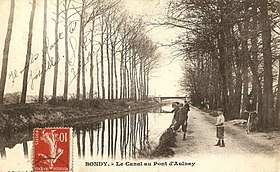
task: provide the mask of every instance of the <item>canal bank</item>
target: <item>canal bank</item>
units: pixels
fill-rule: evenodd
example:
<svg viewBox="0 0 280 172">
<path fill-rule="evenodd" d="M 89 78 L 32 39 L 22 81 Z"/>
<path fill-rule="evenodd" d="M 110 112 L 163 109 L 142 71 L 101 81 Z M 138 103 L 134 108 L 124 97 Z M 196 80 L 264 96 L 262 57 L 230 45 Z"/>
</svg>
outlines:
<svg viewBox="0 0 280 172">
<path fill-rule="evenodd" d="M 143 101 L 135 101 L 113 100 L 71 100 L 67 102 L 59 102 L 53 103 L 51 102 L 43 104 L 14 104 L 6 105 L 1 109 L 0 113 L 0 133 L 14 133 L 18 131 L 23 130 L 31 129 L 37 127 L 42 127 L 55 126 L 59 124 L 75 123 L 79 123 L 79 121 L 85 121 L 89 119 L 94 119 L 98 120 L 106 118 L 112 116 L 118 116 L 128 112 L 139 111 L 156 107 L 159 107 L 163 105 L 156 102 L 147 100 Z"/>
<path fill-rule="evenodd" d="M 150 153 L 163 141 L 162 137 L 170 123 L 173 117 L 173 113 L 169 113 L 172 109 L 170 104 L 158 108 L 155 103 L 155 108 L 142 108 L 138 110 L 115 114 L 106 116 L 108 117 L 90 118 L 71 123 L 54 125 L 53 127 L 72 127 L 73 135 L 72 143 L 75 160 L 75 166 L 83 166 L 86 162 L 97 161 L 107 161 L 105 162 L 151 159 Z M 32 129 L 27 130 L 22 130 L 12 133 L 6 133 L 0 137 L 0 170 L 7 171 L 6 169 L 12 169 L 17 170 L 7 163 L 13 160 L 16 163 L 22 163 L 22 165 L 28 172 L 32 167 L 32 150 L 33 148 Z"/>
</svg>

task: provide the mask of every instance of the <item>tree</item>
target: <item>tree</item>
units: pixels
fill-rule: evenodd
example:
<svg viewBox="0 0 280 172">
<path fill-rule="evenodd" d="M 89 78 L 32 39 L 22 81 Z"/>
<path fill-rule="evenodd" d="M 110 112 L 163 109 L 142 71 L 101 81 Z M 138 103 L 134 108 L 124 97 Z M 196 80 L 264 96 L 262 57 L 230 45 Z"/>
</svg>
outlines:
<svg viewBox="0 0 280 172">
<path fill-rule="evenodd" d="M 260 1 L 259 6 L 260 4 L 261 19 L 262 17 L 261 24 L 262 33 L 263 49 L 264 69 L 264 76 L 263 97 L 263 110 L 262 114 L 264 115 L 263 118 L 263 127 L 265 128 L 272 124 L 273 124 L 273 94 L 272 85 L 273 81 L 272 72 L 272 62 L 271 41 L 271 36 L 270 21 L 268 13 L 268 0 L 262 0 L 264 1 Z"/>
<path fill-rule="evenodd" d="M 6 80 L 7 72 L 8 63 L 9 51 L 11 38 L 12 32 L 13 22 L 14 18 L 15 0 L 11 0 L 10 11 L 8 22 L 7 32 L 5 40 L 4 48 L 3 53 L 2 68 L 1 72 L 0 85 L 0 105 L 3 104 L 4 93 Z"/>
<path fill-rule="evenodd" d="M 101 19 L 100 23 L 101 21 L 101 33 L 100 48 L 101 56 L 100 54 L 101 61 L 100 59 L 101 67 L 101 87 L 102 99 L 105 99 L 105 90 L 104 75 L 104 35 L 105 29 L 104 31 L 105 27 L 104 26 L 105 24 L 103 15 L 102 14 L 100 21 Z"/>
<path fill-rule="evenodd" d="M 68 12 L 71 0 L 64 0 L 63 7 L 64 5 L 64 31 L 65 37 L 64 41 L 65 47 L 65 66 L 64 83 L 64 88 L 63 99 L 66 100 L 68 99 L 68 86 L 69 70 L 69 55 L 68 40 L 69 42 L 68 33 L 68 18 L 69 20 Z"/>
<path fill-rule="evenodd" d="M 60 3 L 59 0 L 57 0 L 56 5 L 56 11 L 55 28 L 55 59 L 54 70 L 53 87 L 53 92 L 52 99 L 56 100 L 57 92 L 57 87 L 58 71 L 59 54 L 58 46 L 59 36 L 58 30 L 59 18 L 59 7 Z"/>
<path fill-rule="evenodd" d="M 79 101 L 80 97 L 80 84 L 81 70 L 81 66 L 83 66 L 82 61 L 84 62 L 84 56 L 83 58 L 84 53 L 83 53 L 84 31 L 84 17 L 85 5 L 85 1 L 83 0 L 82 3 L 81 11 L 80 18 L 80 27 L 79 34 L 78 51 L 78 59 L 77 76 L 77 85 L 76 89 L 77 89 L 76 93 L 76 97 Z"/>
<path fill-rule="evenodd" d="M 44 3 L 44 12 L 43 29 L 43 49 L 42 53 L 43 53 L 42 57 L 42 61 L 41 78 L 39 92 L 39 103 L 43 103 L 44 101 L 44 92 L 45 86 L 46 70 L 46 62 L 47 46 L 47 0 L 45 0 Z"/>
<path fill-rule="evenodd" d="M 257 103 L 260 122 L 259 126 L 265 129 L 274 125 L 278 118 L 278 114 L 273 112 L 279 112 L 279 105 L 275 107 L 273 87 L 276 87 L 275 76 L 279 75 L 279 71 L 274 67 L 274 63 L 278 60 L 279 34 L 277 35 L 276 27 L 279 22 L 279 14 L 276 14 L 275 5 L 276 1 L 250 1 L 224 1 L 220 0 L 216 1 L 190 0 L 178 0 L 170 3 L 166 21 L 160 24 L 171 27 L 181 28 L 184 33 L 173 44 L 179 47 L 178 54 L 184 57 L 186 67 L 184 77 L 181 82 L 184 90 L 189 92 L 193 102 L 197 105 L 207 102 L 213 109 L 223 105 L 225 110 L 227 119 L 237 118 L 240 109 L 244 110 L 249 97 L 253 98 Z"/>
<path fill-rule="evenodd" d="M 32 8 L 29 23 L 29 32 L 28 37 L 27 48 L 26 59 L 24 69 L 23 82 L 21 98 L 21 103 L 26 103 L 27 87 L 29 69 L 31 54 L 32 41 L 33 31 L 33 23 L 35 12 L 36 4 L 36 0 L 33 0 L 32 4 Z"/>
<path fill-rule="evenodd" d="M 89 99 L 93 99 L 93 91 L 94 83 L 94 79 L 93 75 L 94 69 L 93 70 L 94 64 L 93 65 L 94 61 L 93 59 L 94 53 L 94 34 L 95 20 L 95 16 L 92 21 L 91 36 L 91 45 L 90 60 L 90 86 Z M 93 10 L 94 12 L 94 9 Z"/>
</svg>

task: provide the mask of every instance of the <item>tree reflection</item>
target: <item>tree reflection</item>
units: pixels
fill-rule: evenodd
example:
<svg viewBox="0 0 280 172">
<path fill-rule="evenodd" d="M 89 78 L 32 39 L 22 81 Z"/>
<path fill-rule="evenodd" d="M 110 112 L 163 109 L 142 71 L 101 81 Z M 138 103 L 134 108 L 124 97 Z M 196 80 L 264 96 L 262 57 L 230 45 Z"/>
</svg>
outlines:
<svg viewBox="0 0 280 172">
<path fill-rule="evenodd" d="M 81 156 L 81 152 L 80 141 L 80 128 L 77 128 L 76 131 L 77 138 L 77 142 L 78 156 L 80 157 Z"/>
<path fill-rule="evenodd" d="M 84 158 L 85 156 L 85 143 L 86 131 L 84 128 L 82 131 L 82 154 Z"/>
<path fill-rule="evenodd" d="M 107 121 L 108 129 L 108 134 L 107 139 L 108 137 L 108 144 L 107 142 L 108 151 L 107 149 L 108 153 L 108 158 L 110 155 L 110 139 L 111 139 L 110 135 L 111 137 L 110 132 L 111 134 L 110 121 L 112 120 L 108 119 Z"/>
<path fill-rule="evenodd" d="M 27 157 L 28 157 L 28 147 L 27 142 L 24 142 L 23 144 L 23 148 L 24 156 Z"/>
<path fill-rule="evenodd" d="M 97 130 L 97 156 L 99 153 L 99 137 L 100 133 L 99 135 L 100 131 L 100 125 L 99 123 Z"/>
<path fill-rule="evenodd" d="M 94 134 L 94 129 L 91 128 L 89 131 L 90 145 L 90 153 L 92 157 L 93 155 L 93 148 Z"/>
<path fill-rule="evenodd" d="M 116 124 L 115 127 L 115 134 L 114 147 L 114 155 L 113 157 L 115 160 L 116 156 L 116 152 L 117 144 L 118 130 L 118 120 L 120 119 L 115 119 L 117 120 L 114 120 Z"/>
<path fill-rule="evenodd" d="M 103 121 L 102 124 L 102 132 L 101 145 L 101 156 L 103 159 L 104 151 L 104 141 L 105 127 L 105 121 Z"/>
<path fill-rule="evenodd" d="M 148 113 L 133 113 L 117 118 L 113 119 L 109 119 L 96 123 L 96 122 L 89 125 L 84 126 L 76 127 L 77 142 L 78 156 L 81 157 L 81 156 L 85 157 L 87 146 L 89 146 L 90 156 L 93 157 L 94 155 L 94 148 L 96 145 L 96 156 L 102 158 L 106 153 L 109 159 L 115 159 L 118 157 L 122 159 L 131 158 L 135 158 L 140 157 L 147 156 L 150 149 L 149 143 L 148 130 Z M 86 136 L 88 132 L 89 137 Z M 80 142 L 82 138 L 82 143 Z M 93 138 L 96 136 L 96 139 Z"/>
<path fill-rule="evenodd" d="M 0 153 L 1 159 L 5 159 L 6 157 L 6 152 L 5 147 L 0 147 Z"/>
</svg>

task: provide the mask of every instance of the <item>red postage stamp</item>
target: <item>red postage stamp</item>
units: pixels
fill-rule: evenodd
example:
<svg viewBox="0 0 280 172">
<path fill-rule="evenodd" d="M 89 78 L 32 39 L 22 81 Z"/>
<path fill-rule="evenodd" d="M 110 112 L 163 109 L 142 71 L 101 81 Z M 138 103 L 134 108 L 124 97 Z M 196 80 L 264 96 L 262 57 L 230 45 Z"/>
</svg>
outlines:
<svg viewBox="0 0 280 172">
<path fill-rule="evenodd" d="M 34 147 L 33 158 L 33 170 L 36 171 L 58 171 L 62 172 L 70 171 L 71 166 L 70 165 L 70 160 L 71 156 L 70 155 L 71 151 L 70 146 L 71 148 L 71 132 L 70 128 L 35 128 L 33 131 L 33 143 Z"/>
</svg>

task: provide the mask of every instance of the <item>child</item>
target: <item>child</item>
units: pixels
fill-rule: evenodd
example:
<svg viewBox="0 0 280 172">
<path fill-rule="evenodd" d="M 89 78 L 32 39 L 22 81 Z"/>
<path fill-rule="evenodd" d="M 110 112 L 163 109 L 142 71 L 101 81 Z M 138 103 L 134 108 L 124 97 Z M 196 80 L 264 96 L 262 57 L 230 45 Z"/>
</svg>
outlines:
<svg viewBox="0 0 280 172">
<path fill-rule="evenodd" d="M 215 125 L 217 129 L 217 137 L 218 141 L 217 144 L 213 145 L 216 146 L 225 147 L 224 138 L 224 125 L 225 119 L 223 114 L 223 110 L 222 108 L 218 108 L 218 115 L 219 115 L 217 119 L 217 121 Z"/>
</svg>

